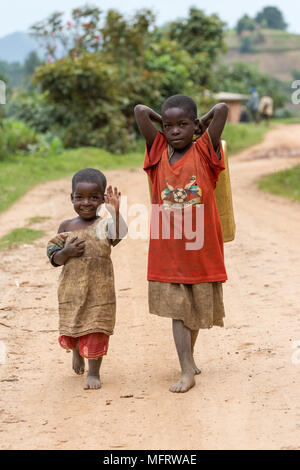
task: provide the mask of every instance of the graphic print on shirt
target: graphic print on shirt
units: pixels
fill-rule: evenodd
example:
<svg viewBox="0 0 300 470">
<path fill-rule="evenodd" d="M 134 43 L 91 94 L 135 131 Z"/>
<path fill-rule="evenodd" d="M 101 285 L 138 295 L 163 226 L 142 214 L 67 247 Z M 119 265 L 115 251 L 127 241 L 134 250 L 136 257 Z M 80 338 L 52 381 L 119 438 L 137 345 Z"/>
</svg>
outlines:
<svg viewBox="0 0 300 470">
<path fill-rule="evenodd" d="M 169 184 L 166 178 L 166 188 L 161 192 L 161 196 L 163 203 L 163 209 L 182 209 L 194 205 L 196 206 L 202 204 L 202 189 L 198 185 L 196 181 L 196 176 L 191 176 L 189 182 L 184 186 L 175 188 Z"/>
</svg>

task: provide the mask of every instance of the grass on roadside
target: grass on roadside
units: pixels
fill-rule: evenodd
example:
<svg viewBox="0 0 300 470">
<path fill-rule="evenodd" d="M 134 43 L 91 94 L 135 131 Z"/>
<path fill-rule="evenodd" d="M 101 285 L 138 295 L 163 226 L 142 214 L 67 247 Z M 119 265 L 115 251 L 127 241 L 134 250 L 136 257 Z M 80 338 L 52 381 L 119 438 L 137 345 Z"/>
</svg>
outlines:
<svg viewBox="0 0 300 470">
<path fill-rule="evenodd" d="M 99 148 L 85 147 L 70 150 L 66 150 L 61 153 L 49 153 L 42 156 L 26 155 L 17 155 L 11 156 L 9 160 L 0 161 L 0 212 L 5 210 L 18 199 L 26 193 L 29 189 L 38 184 L 68 176 L 82 168 L 89 167 L 97 168 L 103 171 L 122 168 L 139 167 L 143 166 L 144 151 L 145 145 L 142 139 L 138 143 L 136 151 L 121 155 L 113 154 Z M 253 123 L 237 123 L 239 124 L 227 123 L 222 137 L 227 141 L 229 154 L 231 156 L 249 147 L 262 141 L 264 134 L 270 129 L 263 123 L 257 125 Z"/>
<path fill-rule="evenodd" d="M 8 234 L 4 236 L 0 239 L 0 249 L 20 244 L 28 244 L 33 243 L 33 241 L 39 238 L 44 235 L 44 231 L 40 230 L 35 230 L 27 228 L 17 228 L 12 231 Z"/>
<path fill-rule="evenodd" d="M 292 117 L 284 118 L 277 118 L 271 121 L 274 124 L 300 124 L 300 116 L 290 116 Z"/>
<path fill-rule="evenodd" d="M 265 134 L 269 129 L 264 123 L 257 124 L 251 123 L 228 123 L 225 128 L 222 137 L 227 143 L 229 155 L 231 156 L 251 146 L 259 143 L 262 141 Z"/>
<path fill-rule="evenodd" d="M 71 175 L 75 172 L 83 168 L 90 167 L 97 168 L 104 171 L 106 170 L 142 166 L 143 162 L 143 153 L 139 151 L 121 155 L 115 155 L 101 149 L 88 147 L 64 151 L 60 154 L 54 153 L 49 153 L 43 157 L 18 155 L 12 157 L 8 160 L 0 161 L 0 212 L 7 209 L 10 205 L 26 193 L 29 189 L 38 184 Z"/>
<path fill-rule="evenodd" d="M 29 224 L 34 224 L 44 222 L 45 220 L 49 220 L 50 218 L 51 217 L 43 216 L 34 216 L 36 217 L 32 217 L 28 219 Z"/>
<path fill-rule="evenodd" d="M 257 181 L 258 186 L 261 190 L 292 199 L 296 201 L 300 201 L 300 165 L 297 165 L 292 168 L 264 176 Z"/>
</svg>

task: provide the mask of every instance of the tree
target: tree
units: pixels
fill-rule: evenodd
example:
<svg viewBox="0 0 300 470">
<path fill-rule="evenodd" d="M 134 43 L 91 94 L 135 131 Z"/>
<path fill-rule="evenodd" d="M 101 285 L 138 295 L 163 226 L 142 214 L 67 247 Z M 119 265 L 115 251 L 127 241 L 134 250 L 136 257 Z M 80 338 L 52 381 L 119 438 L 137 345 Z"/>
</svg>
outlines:
<svg viewBox="0 0 300 470">
<path fill-rule="evenodd" d="M 130 140 L 130 133 L 126 125 L 125 117 L 120 110 L 122 99 L 120 92 L 120 83 L 116 67 L 103 63 L 100 56 L 92 53 L 87 53 L 73 58 L 67 56 L 63 59 L 50 64 L 45 64 L 38 68 L 35 74 L 35 84 L 40 86 L 50 104 L 54 104 L 64 118 L 64 144 L 68 147 L 76 147 L 84 145 L 89 145 L 103 147 L 113 151 L 124 151 L 129 148 Z"/>
<path fill-rule="evenodd" d="M 275 107 L 280 108 L 288 101 L 289 97 L 284 92 L 283 84 L 269 75 L 261 73 L 256 67 L 245 62 L 236 62 L 229 66 L 224 64 L 220 65 L 218 70 L 216 72 L 216 77 L 222 77 L 222 79 L 215 82 L 215 91 L 224 91 L 248 94 L 251 87 L 255 87 L 261 96 L 267 94 L 273 98 Z"/>
<path fill-rule="evenodd" d="M 255 20 L 261 25 L 271 29 L 275 29 L 284 30 L 287 28 L 287 24 L 285 23 L 284 18 L 282 13 L 277 7 L 269 6 L 264 8 L 263 9 L 263 10 L 257 13 Z"/>
<path fill-rule="evenodd" d="M 194 8 L 190 8 L 188 19 L 171 22 L 169 32 L 170 39 L 177 41 L 184 49 L 192 55 L 203 53 L 207 55 L 211 61 L 215 61 L 220 52 L 225 51 L 224 34 L 223 30 L 225 25 L 216 14 L 208 16 L 201 10 Z"/>
<path fill-rule="evenodd" d="M 86 52 L 95 52 L 99 50 L 101 38 L 100 31 L 100 21 L 101 9 L 94 7 L 85 6 L 73 9 L 71 15 L 71 21 L 65 22 L 63 18 L 64 12 L 56 12 L 50 15 L 47 19 L 37 23 L 32 26 L 30 31 L 31 35 L 37 39 L 41 46 L 45 48 L 48 55 L 48 62 L 56 60 L 59 56 L 68 54 L 73 57 L 81 55 Z"/>
<path fill-rule="evenodd" d="M 200 10 L 191 8 L 188 19 L 169 24 L 164 30 L 154 29 L 154 16 L 150 10 L 140 10 L 130 18 L 125 18 L 121 13 L 110 9 L 103 18 L 99 9 L 85 7 L 72 10 L 72 22 L 64 23 L 62 13 L 56 13 L 34 26 L 32 30 L 46 49 L 49 55 L 47 63 L 43 64 L 35 70 L 35 84 L 40 87 L 48 104 L 47 111 L 53 107 L 56 123 L 63 134 L 64 145 L 69 146 L 94 145 L 103 147 L 116 152 L 124 152 L 135 141 L 136 131 L 133 109 L 137 103 L 144 102 L 158 111 L 163 101 L 169 96 L 176 93 L 191 94 L 199 104 L 205 88 L 209 87 L 212 80 L 213 68 L 220 50 L 224 50 L 223 31 L 224 25 L 216 15 L 207 16 Z M 36 121 L 30 110 L 30 103 L 26 103 L 26 114 L 32 123 Z M 60 58 L 56 51 L 63 47 L 65 56 Z M 38 114 L 45 103 L 41 101 L 37 109 Z M 80 31 L 79 37 L 75 32 Z M 19 112 L 23 109 L 21 104 Z"/>
<path fill-rule="evenodd" d="M 194 59 L 188 52 L 183 49 L 179 48 L 177 42 L 164 38 L 157 42 L 152 42 L 146 52 L 145 63 L 145 68 L 150 72 L 155 71 L 157 74 L 157 84 L 159 92 L 159 97 L 155 97 L 156 102 L 155 104 L 158 109 L 166 98 L 171 95 L 182 93 L 187 95 L 196 93 L 194 78 L 197 74 L 197 67 Z"/>
<path fill-rule="evenodd" d="M 248 36 L 244 36 L 242 39 L 240 48 L 240 52 L 243 53 L 251 53 L 253 49 L 253 43 L 252 38 Z"/>
<path fill-rule="evenodd" d="M 257 25 L 256 21 L 250 17 L 246 14 L 244 16 L 239 19 L 236 26 L 237 33 L 239 36 L 242 32 L 247 31 L 253 31 L 256 29 Z"/>
<path fill-rule="evenodd" d="M 226 50 L 224 39 L 224 28 L 225 24 L 215 14 L 208 16 L 201 10 L 194 8 L 190 8 L 188 17 L 168 24 L 156 32 L 156 37 L 166 38 L 174 42 L 192 58 L 192 66 L 190 72 L 190 80 L 192 80 L 195 86 L 202 88 L 209 88 L 212 80 L 213 67 L 217 59 L 218 55 Z"/>
<path fill-rule="evenodd" d="M 24 72 L 27 77 L 31 77 L 34 73 L 37 66 L 38 67 L 41 63 L 41 61 L 35 51 L 31 51 L 27 56 L 24 62 Z"/>
</svg>

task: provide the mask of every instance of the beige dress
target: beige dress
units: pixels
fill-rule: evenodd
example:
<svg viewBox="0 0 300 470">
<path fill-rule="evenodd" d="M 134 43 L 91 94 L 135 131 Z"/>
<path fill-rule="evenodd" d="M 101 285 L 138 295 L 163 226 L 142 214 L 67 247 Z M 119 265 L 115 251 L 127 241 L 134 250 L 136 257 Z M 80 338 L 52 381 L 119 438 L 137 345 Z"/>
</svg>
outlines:
<svg viewBox="0 0 300 470">
<path fill-rule="evenodd" d="M 149 312 L 161 316 L 183 321 L 184 325 L 191 330 L 195 330 L 211 328 L 214 326 L 224 327 L 223 319 L 225 315 L 223 300 L 222 282 L 215 282 L 191 284 L 161 282 L 155 281 L 149 281 L 148 286 Z"/>
<path fill-rule="evenodd" d="M 86 229 L 64 233 L 67 237 L 65 242 L 59 233 L 48 244 L 48 254 L 50 261 L 56 251 L 55 246 L 61 248 L 75 236 L 80 240 L 85 240 L 85 253 L 80 257 L 70 258 L 63 267 L 58 283 L 59 323 L 59 333 L 66 336 L 77 337 L 92 333 L 101 332 L 111 336 L 114 330 L 116 309 L 116 301 L 114 285 L 114 276 L 112 262 L 110 257 L 111 251 L 111 241 L 108 237 L 110 219 L 99 219 Z"/>
</svg>

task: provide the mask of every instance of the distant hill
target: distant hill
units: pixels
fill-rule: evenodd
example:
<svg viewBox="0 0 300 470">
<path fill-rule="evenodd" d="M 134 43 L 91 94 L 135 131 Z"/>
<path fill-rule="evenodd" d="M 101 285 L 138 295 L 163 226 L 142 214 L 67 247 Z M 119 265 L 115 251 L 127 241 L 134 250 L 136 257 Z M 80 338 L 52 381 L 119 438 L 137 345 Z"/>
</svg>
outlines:
<svg viewBox="0 0 300 470">
<path fill-rule="evenodd" d="M 16 32 L 0 38 L 0 60 L 4 60 L 8 62 L 19 62 L 23 63 L 25 58 L 31 51 L 35 50 L 42 59 L 44 55 L 44 53 L 39 47 L 37 43 L 29 34 L 22 32 Z"/>
<path fill-rule="evenodd" d="M 257 32 L 246 32 L 241 36 L 237 35 L 235 31 L 226 31 L 225 40 L 229 51 L 222 58 L 223 61 L 229 64 L 236 61 L 241 61 L 256 64 L 262 72 L 265 72 L 281 80 L 287 81 L 292 79 L 291 70 L 300 70 L 300 35 L 290 33 L 278 30 L 264 30 L 260 30 L 261 36 L 259 40 L 264 42 L 257 42 L 258 36 Z M 37 52 L 41 59 L 45 58 L 44 52 L 38 45 L 36 41 L 28 34 L 23 32 L 16 32 L 0 38 L 0 60 L 11 62 L 17 61 L 22 63 L 28 54 L 33 50 Z M 245 36 L 249 37 L 252 43 L 251 52 L 245 53 L 240 52 L 242 41 Z"/>
<path fill-rule="evenodd" d="M 261 71 L 269 74 L 281 80 L 286 81 L 292 79 L 292 70 L 300 70 L 300 35 L 288 33 L 284 31 L 264 29 L 260 31 L 260 38 L 257 32 L 250 33 L 250 32 L 245 33 L 241 36 L 237 35 L 235 31 L 228 31 L 225 38 L 228 49 L 228 52 L 222 58 L 225 62 L 229 64 L 236 61 L 240 61 L 255 64 L 258 66 Z M 241 53 L 240 50 L 243 38 L 247 36 L 251 39 L 251 52 Z"/>
</svg>

